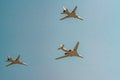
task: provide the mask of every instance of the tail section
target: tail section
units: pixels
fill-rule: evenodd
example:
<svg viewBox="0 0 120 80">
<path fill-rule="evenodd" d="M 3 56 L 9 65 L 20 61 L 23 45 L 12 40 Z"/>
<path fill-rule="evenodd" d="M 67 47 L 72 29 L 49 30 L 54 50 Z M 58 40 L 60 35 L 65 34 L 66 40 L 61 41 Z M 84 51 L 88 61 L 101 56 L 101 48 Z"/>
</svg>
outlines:
<svg viewBox="0 0 120 80">
<path fill-rule="evenodd" d="M 57 49 L 59 50 L 64 48 L 64 44 L 62 44 L 61 43 L 60 48 Z"/>
<path fill-rule="evenodd" d="M 63 5 L 63 10 L 67 10 L 66 9 Z"/>
<path fill-rule="evenodd" d="M 8 62 L 12 60 L 13 59 L 9 56 L 7 56 L 7 58 L 6 62 Z"/>
<path fill-rule="evenodd" d="M 63 12 L 60 14 L 66 14 L 66 9 L 63 5 Z"/>
<path fill-rule="evenodd" d="M 70 14 L 70 13 L 67 8 L 66 9 L 63 5 L 63 12 L 60 14 L 68 14 L 66 15 Z"/>
</svg>

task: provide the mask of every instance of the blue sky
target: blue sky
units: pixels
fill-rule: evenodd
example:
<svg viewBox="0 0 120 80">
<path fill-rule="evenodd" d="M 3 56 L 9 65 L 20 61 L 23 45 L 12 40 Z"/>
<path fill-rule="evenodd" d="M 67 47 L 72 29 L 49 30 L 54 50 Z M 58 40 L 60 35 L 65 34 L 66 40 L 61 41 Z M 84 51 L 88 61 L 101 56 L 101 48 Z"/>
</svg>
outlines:
<svg viewBox="0 0 120 80">
<path fill-rule="evenodd" d="M 22 0 L 18 1 L 14 0 L 0 0 L 0 74 L 2 80 L 40 80 L 120 80 L 120 62 L 119 64 L 120 58 L 120 35 L 119 37 L 120 31 L 120 25 L 119 21 L 120 15 L 119 5 L 120 1 L 118 0 L 71 0 L 67 1 L 63 0 Z M 82 59 L 75 57 L 58 60 L 53 60 L 57 57 L 64 55 L 64 51 L 58 51 L 57 49 L 60 44 L 64 44 L 66 49 L 72 49 L 78 40 L 80 43 L 78 50 L 78 52 L 82 54 L 85 57 Z M 62 10 L 62 6 L 66 7 L 71 11 L 76 6 L 78 6 L 76 13 L 85 19 L 82 21 L 73 18 L 62 20 L 64 21 L 59 21 L 60 18 L 64 17 L 64 15 L 61 15 Z M 21 56 L 21 60 L 27 63 L 30 66 L 26 67 L 21 65 L 15 65 L 8 67 L 4 66 L 9 63 L 5 62 L 8 55 L 14 58 L 18 56 L 19 53 Z"/>
</svg>

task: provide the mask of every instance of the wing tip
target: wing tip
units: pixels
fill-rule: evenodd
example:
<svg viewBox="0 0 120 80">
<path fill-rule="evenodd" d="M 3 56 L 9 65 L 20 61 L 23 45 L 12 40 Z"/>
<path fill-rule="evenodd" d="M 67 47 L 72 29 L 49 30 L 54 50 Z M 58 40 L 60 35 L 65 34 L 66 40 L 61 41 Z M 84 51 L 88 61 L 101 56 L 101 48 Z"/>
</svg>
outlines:
<svg viewBox="0 0 120 80">
<path fill-rule="evenodd" d="M 77 41 L 77 44 L 79 44 L 79 41 Z"/>
<path fill-rule="evenodd" d="M 54 60 L 58 60 L 56 57 Z"/>
<path fill-rule="evenodd" d="M 77 8 L 77 5 L 74 7 Z"/>
</svg>

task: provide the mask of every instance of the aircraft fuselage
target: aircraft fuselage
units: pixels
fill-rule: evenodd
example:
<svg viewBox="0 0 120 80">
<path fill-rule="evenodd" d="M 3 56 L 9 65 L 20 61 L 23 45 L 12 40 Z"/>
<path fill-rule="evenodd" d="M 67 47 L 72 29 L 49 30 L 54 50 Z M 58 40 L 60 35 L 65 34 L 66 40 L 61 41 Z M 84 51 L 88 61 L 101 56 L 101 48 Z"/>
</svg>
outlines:
<svg viewBox="0 0 120 80">
<path fill-rule="evenodd" d="M 67 52 L 66 55 L 69 56 L 79 56 L 77 52 L 75 51 L 69 51 L 71 52 Z"/>
<path fill-rule="evenodd" d="M 74 13 L 69 13 L 68 16 L 70 17 L 74 17 L 74 19 L 77 15 Z"/>
<path fill-rule="evenodd" d="M 9 59 L 8 62 L 11 62 L 15 64 L 21 64 L 23 63 L 18 60 Z"/>
</svg>

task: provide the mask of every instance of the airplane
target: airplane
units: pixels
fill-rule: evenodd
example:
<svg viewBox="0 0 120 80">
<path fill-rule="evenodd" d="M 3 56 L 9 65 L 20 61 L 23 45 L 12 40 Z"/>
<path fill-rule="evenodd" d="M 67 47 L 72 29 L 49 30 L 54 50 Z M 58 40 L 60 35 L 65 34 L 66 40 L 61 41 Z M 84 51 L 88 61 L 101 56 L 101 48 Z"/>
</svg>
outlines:
<svg viewBox="0 0 120 80">
<path fill-rule="evenodd" d="M 76 56 L 82 58 L 84 57 L 80 54 L 79 55 L 77 51 L 79 43 L 80 42 L 77 42 L 73 50 L 68 50 L 64 48 L 64 44 L 61 45 L 59 49 L 58 47 L 58 50 L 63 50 L 65 53 L 65 55 L 60 57 L 56 58 L 56 60 L 68 57 Z"/>
<path fill-rule="evenodd" d="M 68 15 L 64 17 L 59 20 L 63 20 L 67 18 L 72 18 L 70 17 L 76 18 L 82 20 L 83 20 L 82 17 L 78 16 L 76 13 L 77 6 L 76 5 L 72 12 L 69 12 L 69 10 L 63 6 L 63 12 L 60 14 L 64 14 Z"/>
<path fill-rule="evenodd" d="M 14 61 L 11 57 L 7 56 L 7 62 L 12 62 L 9 64 L 5 66 L 7 67 L 14 64 L 19 64 L 27 66 L 27 64 L 23 62 L 20 61 L 19 58 L 20 60 L 20 55 L 18 55 L 18 56 Z"/>
</svg>

